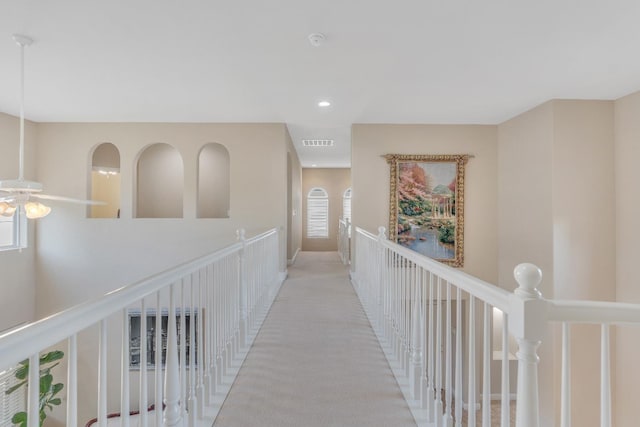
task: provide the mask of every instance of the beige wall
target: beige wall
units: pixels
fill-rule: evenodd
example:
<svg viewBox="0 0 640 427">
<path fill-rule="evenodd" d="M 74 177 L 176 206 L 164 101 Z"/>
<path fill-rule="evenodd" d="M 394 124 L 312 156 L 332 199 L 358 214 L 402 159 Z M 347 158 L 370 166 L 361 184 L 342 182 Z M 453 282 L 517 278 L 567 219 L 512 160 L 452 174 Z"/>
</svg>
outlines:
<svg viewBox="0 0 640 427">
<path fill-rule="evenodd" d="M 352 184 L 353 188 L 352 209 L 353 224 L 376 234 L 379 226 L 389 227 L 389 167 L 381 155 L 394 153 L 405 154 L 468 154 L 476 156 L 469 160 L 466 168 L 465 197 L 465 263 L 462 270 L 492 283 L 497 282 L 497 128 L 493 126 L 455 125 L 389 125 L 355 124 L 352 128 Z"/>
<path fill-rule="evenodd" d="M 640 192 L 638 188 L 640 181 L 640 169 L 637 164 L 640 157 L 640 91 L 615 101 L 615 163 L 616 203 L 616 299 L 621 302 L 640 303 L 640 289 L 636 267 L 640 259 Z M 640 332 L 636 327 L 616 327 L 616 382 L 614 408 L 615 425 L 619 427 L 629 427 L 637 425 L 637 397 L 640 390 L 640 371 L 637 366 L 640 349 Z"/>
<path fill-rule="evenodd" d="M 87 219 L 85 207 L 68 204 L 56 204 L 51 214 L 38 223 L 37 250 L 37 316 L 41 317 L 95 297 L 234 241 L 234 230 L 243 227 L 249 236 L 274 226 L 286 232 L 287 213 L 286 188 L 287 129 L 283 124 L 134 124 L 128 123 L 90 124 L 55 124 L 43 123 L 38 125 L 39 131 L 37 158 L 39 177 L 50 193 L 82 198 L 87 194 L 90 151 L 99 142 L 113 142 L 121 152 L 121 219 Z M 170 144 L 180 152 L 184 166 L 184 219 L 132 219 L 135 163 L 141 150 L 150 144 L 159 142 Z M 230 219 L 196 219 L 197 162 L 200 148 L 210 142 L 223 144 L 228 149 L 231 163 L 231 182 Z M 97 334 L 83 334 L 81 349 L 80 375 L 85 379 L 79 394 L 90 399 L 81 406 L 80 419 L 86 420 L 94 416 L 95 410 L 95 378 L 87 354 L 96 342 Z M 119 380 L 110 384 L 109 411 L 118 409 Z M 110 353 L 109 365 L 112 372 L 117 372 L 119 361 L 117 352 Z M 116 334 L 119 327 L 115 324 L 110 327 L 111 333 Z M 283 235 L 283 252 L 286 239 Z"/>
<path fill-rule="evenodd" d="M 344 168 L 304 168 L 302 171 L 302 185 L 303 205 L 302 209 L 303 213 L 302 218 L 303 229 L 302 248 L 303 251 L 337 251 L 338 222 L 342 215 L 342 207 L 343 195 L 346 190 L 351 187 L 350 169 Z M 315 187 L 320 187 L 327 191 L 329 198 L 329 238 L 308 238 L 306 232 L 307 214 L 306 197 L 310 190 Z"/>
<path fill-rule="evenodd" d="M 157 143 L 145 148 L 139 157 L 135 167 L 135 187 L 134 218 L 183 218 L 184 167 L 184 163 L 181 154 L 176 148 L 164 143 Z"/>
<path fill-rule="evenodd" d="M 288 129 L 285 136 L 287 143 L 287 227 L 288 231 L 287 250 L 287 259 L 289 263 L 293 263 L 302 246 L 302 168 L 296 151 L 288 131 Z"/>
<path fill-rule="evenodd" d="M 540 290 L 545 298 L 612 300 L 615 295 L 615 235 L 610 231 L 615 229 L 613 155 L 613 103 L 604 101 L 550 101 L 499 126 L 499 249 L 500 284 L 514 290 L 513 266 L 521 262 L 533 262 L 542 269 L 544 277 Z M 573 399 L 581 404 L 573 407 L 573 423 L 583 426 L 596 425 L 598 419 L 599 377 L 591 375 L 599 367 L 599 344 L 593 337 L 597 330 L 581 326 L 572 328 L 572 345 L 575 349 L 573 360 Z M 556 328 L 550 328 L 540 348 L 540 388 L 554 393 L 541 393 L 542 425 L 553 425 L 557 419 L 559 399 L 559 358 L 553 348 L 559 348 L 555 338 Z"/>
<path fill-rule="evenodd" d="M 2 296 L 0 300 L 0 332 L 24 322 L 34 320 L 35 312 L 35 271 L 34 228 L 31 220 L 29 222 L 29 239 L 28 248 L 21 251 L 14 250 L 0 252 L 0 271 L 3 275 L 0 279 L 0 292 Z M 17 179 L 19 172 L 19 119 L 0 112 L 0 180 L 11 179 Z M 34 156 L 37 134 L 37 125 L 27 121 L 25 125 L 25 179 L 37 180 L 34 165 Z"/>
</svg>

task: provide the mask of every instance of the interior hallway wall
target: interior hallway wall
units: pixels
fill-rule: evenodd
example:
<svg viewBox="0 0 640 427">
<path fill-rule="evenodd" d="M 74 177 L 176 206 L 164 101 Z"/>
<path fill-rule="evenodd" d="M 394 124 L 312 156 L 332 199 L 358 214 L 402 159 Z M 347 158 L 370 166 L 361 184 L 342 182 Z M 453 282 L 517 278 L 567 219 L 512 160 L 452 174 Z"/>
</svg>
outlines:
<svg viewBox="0 0 640 427">
<path fill-rule="evenodd" d="M 88 189 L 88 175 L 91 149 L 99 142 L 111 142 L 117 146 L 121 155 L 121 219 L 88 219 L 85 206 L 59 203 L 53 205 L 52 213 L 37 223 L 37 317 L 45 316 L 138 280 L 235 241 L 235 229 L 246 228 L 248 237 L 275 226 L 281 233 L 283 267 L 285 251 L 287 214 L 286 187 L 287 130 L 284 124 L 178 124 L 154 123 L 40 123 L 39 127 L 37 161 L 39 178 L 46 186 L 47 192 L 85 199 Z M 159 142 L 170 144 L 180 152 L 184 165 L 184 218 L 132 219 L 134 202 L 135 163 L 141 150 L 149 144 Z M 231 163 L 231 183 L 230 218 L 196 218 L 197 198 L 197 170 L 198 154 L 202 146 L 210 142 L 220 143 L 228 149 Z M 92 348 L 97 345 L 97 334 L 86 333 L 80 349 L 80 376 L 85 379 L 78 394 L 87 400 L 81 405 L 80 419 L 84 422 L 95 416 L 96 377 L 93 373 Z M 109 384 L 109 412 L 118 410 L 119 380 Z M 108 368 L 110 372 L 119 372 L 119 352 L 109 352 Z M 109 326 L 112 342 L 117 342 L 118 323 Z"/>
<path fill-rule="evenodd" d="M 352 181 L 353 187 L 352 210 L 353 224 L 376 234 L 379 226 L 389 227 L 389 167 L 382 156 L 386 154 L 468 154 L 476 156 L 469 160 L 466 166 L 465 189 L 465 261 L 462 270 L 491 283 L 497 283 L 497 126 L 455 125 L 398 125 L 354 124 L 352 128 Z"/>
<path fill-rule="evenodd" d="M 508 289 L 514 289 L 513 266 L 522 262 L 533 262 L 543 270 L 543 280 L 540 289 L 545 298 L 612 300 L 615 296 L 615 236 L 605 230 L 615 230 L 613 155 L 613 103 L 606 101 L 550 101 L 499 125 L 499 255 L 500 284 Z M 574 424 L 584 426 L 596 425 L 599 418 L 599 377 L 591 374 L 599 369 L 599 342 L 592 337 L 599 332 L 591 326 L 572 326 L 572 345 L 575 350 L 572 361 L 573 395 L 575 403 L 572 413 Z M 549 328 L 539 349 L 541 425 L 555 425 L 559 419 L 560 366 L 558 333 L 558 325 Z"/>
<path fill-rule="evenodd" d="M 29 235 L 28 247 L 22 251 L 14 250 L 0 252 L 0 269 L 2 276 L 0 283 L 0 292 L 3 296 L 0 300 L 0 331 L 6 330 L 24 322 L 32 321 L 35 317 L 35 246 L 35 242 L 33 221 L 28 221 Z M 19 178 L 19 119 L 0 112 L 0 180 L 13 179 Z M 32 180 L 37 180 L 34 158 L 37 138 L 37 124 L 25 120 L 25 179 Z"/>
<path fill-rule="evenodd" d="M 287 245 L 287 259 L 289 263 L 295 262 L 296 255 L 301 250 L 302 244 L 302 173 L 301 164 L 289 133 L 287 129 L 286 133 L 287 149 L 287 219 L 289 231 Z"/>
<path fill-rule="evenodd" d="M 303 198 L 302 217 L 303 230 L 302 247 L 302 251 L 337 251 L 338 221 L 342 217 L 343 201 L 344 192 L 351 187 L 351 171 L 347 168 L 302 168 L 302 194 Z M 329 233 L 328 238 L 308 238 L 306 226 L 307 222 L 307 196 L 310 190 L 315 187 L 320 187 L 327 191 L 329 199 Z"/>
<path fill-rule="evenodd" d="M 640 192 L 638 188 L 640 181 L 640 169 L 637 164 L 640 157 L 640 91 L 615 101 L 615 149 L 616 243 L 616 301 L 640 304 L 640 285 L 637 273 L 637 266 L 640 259 Z M 616 377 L 615 397 L 613 401 L 614 425 L 621 427 L 637 426 L 637 397 L 640 390 L 640 371 L 637 367 L 637 357 L 640 352 L 640 330 L 636 327 L 621 326 L 615 328 L 616 340 L 616 357 L 614 366 Z"/>
</svg>

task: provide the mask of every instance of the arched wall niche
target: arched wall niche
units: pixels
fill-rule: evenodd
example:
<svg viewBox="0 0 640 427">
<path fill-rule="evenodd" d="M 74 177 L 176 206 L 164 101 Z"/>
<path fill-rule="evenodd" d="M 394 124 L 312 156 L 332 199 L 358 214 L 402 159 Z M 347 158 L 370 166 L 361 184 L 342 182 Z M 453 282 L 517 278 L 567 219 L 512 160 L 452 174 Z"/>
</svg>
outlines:
<svg viewBox="0 0 640 427">
<path fill-rule="evenodd" d="M 198 156 L 198 180 L 197 203 L 197 218 L 229 218 L 230 204 L 230 158 L 228 150 L 224 145 L 217 143 L 208 143 L 202 147 Z"/>
<path fill-rule="evenodd" d="M 87 207 L 87 216 L 90 218 L 119 218 L 120 210 L 121 185 L 120 170 L 120 154 L 118 149 L 113 143 L 105 142 L 94 147 L 91 154 L 91 165 L 89 173 L 89 178 L 90 182 L 88 186 L 89 191 L 88 198 L 92 200 L 101 201 L 107 203 L 104 205 L 92 205 Z"/>
<path fill-rule="evenodd" d="M 134 194 L 135 218 L 183 218 L 184 168 L 182 157 L 176 148 L 166 143 L 155 143 L 144 148 L 138 156 L 135 173 L 136 181 L 136 190 Z"/>
</svg>

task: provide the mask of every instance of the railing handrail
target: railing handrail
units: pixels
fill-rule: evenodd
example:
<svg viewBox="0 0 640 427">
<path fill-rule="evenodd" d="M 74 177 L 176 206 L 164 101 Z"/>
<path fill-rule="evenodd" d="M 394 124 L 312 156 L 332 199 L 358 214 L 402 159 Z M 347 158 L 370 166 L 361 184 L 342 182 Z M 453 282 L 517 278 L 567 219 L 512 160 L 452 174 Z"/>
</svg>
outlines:
<svg viewBox="0 0 640 427">
<path fill-rule="evenodd" d="M 134 301 L 144 298 L 203 266 L 223 258 L 242 249 L 242 244 L 237 242 L 203 256 L 198 257 L 169 269 L 107 293 L 102 296 L 77 305 L 37 321 L 25 325 L 0 336 L 0 367 L 10 366 L 18 363 L 25 358 L 59 342 L 95 323 L 130 305 Z M 247 240 L 248 244 L 277 232 L 276 228 L 272 229 Z"/>
<path fill-rule="evenodd" d="M 512 293 L 504 289 L 441 263 L 402 246 L 387 239 L 383 239 L 382 244 L 386 247 L 398 253 L 405 258 L 414 263 L 434 273 L 441 278 L 449 282 L 454 284 L 463 290 L 485 301 L 504 312 L 508 313 L 510 310 L 510 304 L 509 300 Z M 356 231 L 374 240 L 379 240 L 377 236 L 357 226 Z"/>
<path fill-rule="evenodd" d="M 591 301 L 586 300 L 547 300 L 548 304 L 548 314 L 547 319 L 550 321 L 576 323 L 611 324 L 640 324 L 640 304 L 625 303 L 619 302 Z"/>
</svg>

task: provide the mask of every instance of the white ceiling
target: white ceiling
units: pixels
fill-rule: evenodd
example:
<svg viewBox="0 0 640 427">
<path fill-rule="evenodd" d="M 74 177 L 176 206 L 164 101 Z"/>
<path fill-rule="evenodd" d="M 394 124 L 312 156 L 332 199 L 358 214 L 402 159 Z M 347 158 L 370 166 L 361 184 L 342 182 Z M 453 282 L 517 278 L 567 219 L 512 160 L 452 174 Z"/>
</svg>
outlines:
<svg viewBox="0 0 640 427">
<path fill-rule="evenodd" d="M 7 0 L 0 2 L 0 111 L 18 115 L 19 50 L 10 37 L 14 32 L 29 35 L 37 41 L 26 53 L 26 115 L 35 121 L 285 122 L 304 166 L 339 167 L 350 166 L 350 124 L 355 123 L 498 123 L 551 98 L 573 98 L 614 99 L 640 89 L 640 2 L 636 0 L 448 0 L 269 0 L 200 1 L 138 0 Z M 301 148 L 302 138 L 335 139 L 335 147 L 327 149 Z M 326 43 L 318 48 L 311 46 L 306 36 L 315 31 L 326 34 Z M 315 105 L 319 99 L 328 99 L 334 104 L 324 111 Z"/>
</svg>

